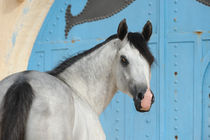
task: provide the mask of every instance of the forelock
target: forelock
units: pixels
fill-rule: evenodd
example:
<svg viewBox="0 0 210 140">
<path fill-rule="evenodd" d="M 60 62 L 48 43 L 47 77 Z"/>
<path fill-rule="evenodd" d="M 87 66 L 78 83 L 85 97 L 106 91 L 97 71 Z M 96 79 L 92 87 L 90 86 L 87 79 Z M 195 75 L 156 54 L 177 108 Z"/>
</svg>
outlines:
<svg viewBox="0 0 210 140">
<path fill-rule="evenodd" d="M 147 42 L 144 38 L 142 34 L 135 32 L 136 33 L 129 32 L 127 35 L 128 42 L 136 48 L 142 56 L 146 59 L 150 66 L 151 66 L 154 61 L 154 57 L 150 51 L 148 45 L 147 47 Z"/>
</svg>

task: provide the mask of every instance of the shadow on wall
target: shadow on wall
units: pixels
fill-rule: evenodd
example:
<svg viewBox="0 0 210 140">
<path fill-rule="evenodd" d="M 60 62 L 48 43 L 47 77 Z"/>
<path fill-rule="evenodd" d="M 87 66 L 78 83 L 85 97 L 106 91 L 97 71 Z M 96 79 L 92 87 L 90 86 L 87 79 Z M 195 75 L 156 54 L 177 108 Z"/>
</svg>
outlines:
<svg viewBox="0 0 210 140">
<path fill-rule="evenodd" d="M 6 14 L 6 13 L 10 13 L 14 11 L 15 9 L 19 7 L 24 0 L 3 0 L 5 1 L 1 3 L 2 5 L 2 12 Z"/>
</svg>

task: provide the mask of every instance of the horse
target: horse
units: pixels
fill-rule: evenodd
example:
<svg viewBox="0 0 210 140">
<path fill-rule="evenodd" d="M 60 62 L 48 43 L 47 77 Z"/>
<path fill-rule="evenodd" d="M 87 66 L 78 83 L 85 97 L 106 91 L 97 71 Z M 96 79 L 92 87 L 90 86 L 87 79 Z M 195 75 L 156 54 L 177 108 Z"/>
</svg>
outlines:
<svg viewBox="0 0 210 140">
<path fill-rule="evenodd" d="M 152 33 L 152 25 L 149 20 L 144 26 L 142 32 L 128 32 L 128 27 L 125 18 L 118 25 L 116 34 L 112 35 L 103 42 L 90 49 L 76 55 L 67 59 L 50 71 L 45 72 L 31 71 L 24 71 L 13 74 L 0 81 L 0 101 L 1 105 L 0 112 L 0 140 L 105 140 L 106 138 L 99 120 L 99 115 L 102 113 L 118 90 L 133 98 L 135 109 L 140 112 L 148 112 L 154 101 L 154 95 L 150 88 L 151 70 L 151 66 L 154 62 L 154 58 L 148 47 L 148 42 Z"/>
</svg>

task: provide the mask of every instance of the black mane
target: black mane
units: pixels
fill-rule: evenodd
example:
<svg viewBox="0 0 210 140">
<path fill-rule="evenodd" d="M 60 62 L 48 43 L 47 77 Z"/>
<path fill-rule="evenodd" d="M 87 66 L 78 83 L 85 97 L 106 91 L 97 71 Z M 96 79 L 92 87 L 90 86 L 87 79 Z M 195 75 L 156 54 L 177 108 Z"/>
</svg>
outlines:
<svg viewBox="0 0 210 140">
<path fill-rule="evenodd" d="M 115 33 L 114 35 L 113 35 L 108 38 L 103 42 L 90 49 L 78 54 L 79 55 L 76 55 L 67 59 L 60 64 L 52 70 L 48 72 L 51 75 L 56 76 L 63 72 L 65 69 L 69 67 L 77 61 L 91 53 L 99 48 L 110 41 L 118 37 L 117 36 Z"/>
<path fill-rule="evenodd" d="M 65 69 L 69 67 L 82 58 L 86 56 L 99 48 L 110 41 L 119 37 L 115 34 L 108 38 L 103 42 L 90 49 L 76 55 L 67 59 L 60 64 L 52 70 L 48 72 L 51 75 L 56 76 L 63 72 Z M 140 33 L 135 33 L 129 32 L 127 36 L 128 41 L 138 50 L 147 61 L 149 64 L 151 66 L 154 60 L 154 57 L 150 51 L 147 45 L 147 43 L 144 38 Z"/>
</svg>

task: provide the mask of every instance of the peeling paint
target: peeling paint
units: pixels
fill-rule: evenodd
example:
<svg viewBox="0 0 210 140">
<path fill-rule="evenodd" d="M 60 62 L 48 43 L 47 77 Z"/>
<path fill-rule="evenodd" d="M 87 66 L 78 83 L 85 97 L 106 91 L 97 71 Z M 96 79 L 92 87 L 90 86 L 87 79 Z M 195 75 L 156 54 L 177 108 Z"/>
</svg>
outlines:
<svg viewBox="0 0 210 140">
<path fill-rule="evenodd" d="M 195 31 L 194 33 L 200 36 L 203 32 L 201 31 Z"/>
<path fill-rule="evenodd" d="M 29 11 L 29 7 L 28 9 L 27 7 L 23 9 L 23 14 L 27 14 Z"/>
<path fill-rule="evenodd" d="M 17 32 L 14 32 L 12 36 L 12 48 L 14 48 L 16 42 Z"/>
<path fill-rule="evenodd" d="M 74 42 L 79 41 L 81 40 L 71 40 L 72 43 L 76 43 Z"/>
<path fill-rule="evenodd" d="M 19 32 L 13 32 L 11 40 L 12 44 L 12 46 L 5 57 L 6 58 L 6 62 L 7 64 L 10 57 L 15 46 L 16 40 L 18 33 Z"/>
</svg>

